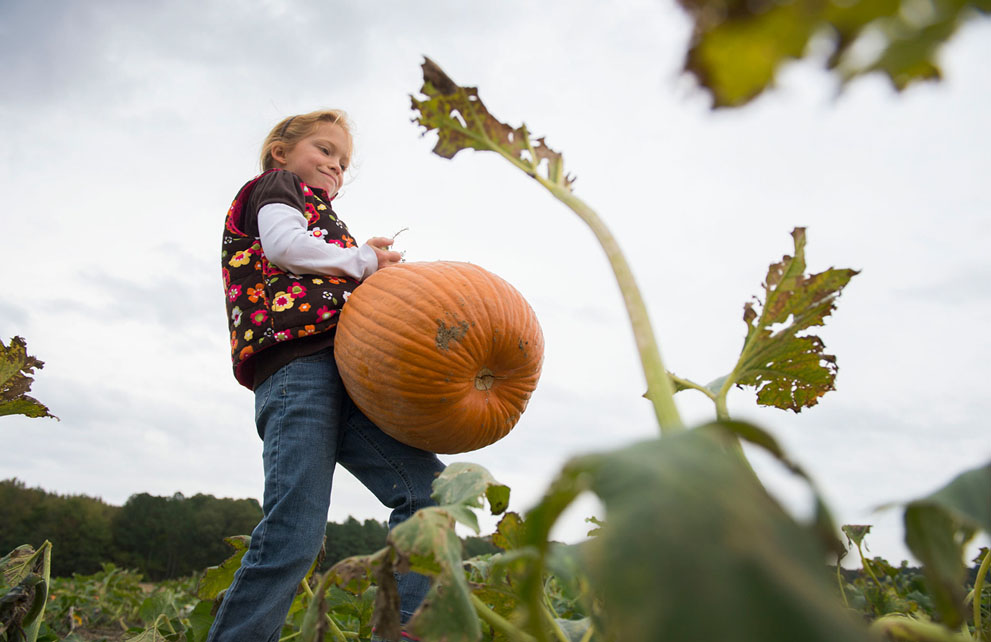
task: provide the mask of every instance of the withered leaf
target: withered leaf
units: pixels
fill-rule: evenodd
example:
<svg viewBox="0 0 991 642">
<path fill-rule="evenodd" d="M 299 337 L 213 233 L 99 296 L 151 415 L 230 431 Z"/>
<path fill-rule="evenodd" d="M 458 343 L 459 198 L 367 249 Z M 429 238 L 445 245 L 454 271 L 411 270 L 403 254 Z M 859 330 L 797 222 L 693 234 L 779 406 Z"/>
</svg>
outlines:
<svg viewBox="0 0 991 642">
<path fill-rule="evenodd" d="M 18 414 L 30 417 L 50 417 L 55 418 L 44 404 L 27 395 L 33 382 L 34 369 L 42 369 L 45 363 L 26 353 L 26 341 L 18 335 L 11 339 L 9 347 L 0 342 L 0 416 Z"/>
<path fill-rule="evenodd" d="M 824 352 L 825 346 L 819 336 L 800 333 L 814 326 L 822 325 L 835 308 L 837 298 L 843 288 L 858 271 L 850 269 L 831 269 L 815 274 L 805 275 L 805 228 L 796 228 L 792 233 L 794 241 L 794 256 L 785 255 L 781 261 L 770 266 L 764 283 L 765 297 L 759 308 L 752 302 L 745 304 L 743 319 L 748 328 L 743 350 L 731 377 L 736 384 L 756 387 L 758 404 L 796 411 L 815 405 L 820 397 L 834 388 L 834 381 L 838 369 L 835 357 Z"/>
<path fill-rule="evenodd" d="M 532 139 L 524 123 L 514 128 L 493 117 L 478 96 L 477 88 L 459 86 L 432 60 L 426 57 L 422 66 L 424 83 L 420 91 L 424 98 L 411 97 L 412 108 L 417 114 L 413 121 L 425 127 L 424 134 L 436 130 L 439 139 L 432 152 L 449 159 L 463 149 L 498 152 L 530 175 L 569 188 L 575 179 L 564 173 L 562 155 L 548 147 L 543 138 Z"/>
</svg>

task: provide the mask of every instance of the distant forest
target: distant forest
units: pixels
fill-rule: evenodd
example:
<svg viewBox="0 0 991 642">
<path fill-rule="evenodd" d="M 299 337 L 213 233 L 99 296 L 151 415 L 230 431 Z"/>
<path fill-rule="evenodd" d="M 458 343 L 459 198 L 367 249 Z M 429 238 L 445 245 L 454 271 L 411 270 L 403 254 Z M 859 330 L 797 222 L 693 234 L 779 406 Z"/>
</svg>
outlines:
<svg viewBox="0 0 991 642">
<path fill-rule="evenodd" d="M 222 499 L 203 494 L 186 497 L 179 493 L 165 498 L 144 493 L 132 495 L 121 508 L 84 495 L 58 495 L 39 488 L 28 488 L 16 478 L 0 481 L 0 558 L 21 544 L 29 544 L 37 548 L 47 539 L 53 543 L 52 574 L 60 577 L 98 572 L 107 561 L 124 568 L 138 570 L 150 581 L 183 577 L 220 563 L 233 552 L 223 540 L 231 535 L 249 535 L 263 514 L 255 499 Z M 388 528 L 386 523 L 368 519 L 362 523 L 350 516 L 344 523 L 328 522 L 324 570 L 347 556 L 372 553 L 385 545 Z M 468 538 L 464 540 L 466 556 L 498 551 L 487 538 Z"/>
</svg>

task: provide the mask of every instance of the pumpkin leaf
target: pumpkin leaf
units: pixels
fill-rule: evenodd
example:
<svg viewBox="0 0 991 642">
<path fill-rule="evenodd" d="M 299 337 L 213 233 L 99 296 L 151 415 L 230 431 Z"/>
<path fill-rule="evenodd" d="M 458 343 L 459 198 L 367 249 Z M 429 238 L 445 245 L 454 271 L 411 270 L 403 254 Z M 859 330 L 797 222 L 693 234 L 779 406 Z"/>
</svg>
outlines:
<svg viewBox="0 0 991 642">
<path fill-rule="evenodd" d="M 870 532 L 872 525 L 843 525 L 841 528 L 844 534 L 846 535 L 849 542 L 859 547 L 863 544 L 864 537 Z"/>
<path fill-rule="evenodd" d="M 490 568 L 487 572 L 487 577 L 501 577 L 513 574 L 517 575 L 540 556 L 534 546 L 525 546 L 523 547 L 496 554 L 489 558 Z"/>
<path fill-rule="evenodd" d="M 51 562 L 51 543 L 47 540 L 36 550 L 29 545 L 21 545 L 0 559 L 0 634 L 12 627 L 16 640 L 19 633 L 29 640 L 36 639 L 43 619 L 48 596 Z"/>
<path fill-rule="evenodd" d="M 28 395 L 33 379 L 34 370 L 43 368 L 45 363 L 27 354 L 26 343 L 23 338 L 16 336 L 10 340 L 10 345 L 6 346 L 0 340 L 0 416 L 19 414 L 34 418 L 45 417 L 58 418 L 51 414 L 46 406 Z"/>
<path fill-rule="evenodd" d="M 693 74 L 712 95 L 716 107 L 733 106 L 747 103 L 773 82 L 776 71 L 783 61 L 801 56 L 816 26 L 815 18 L 805 8 L 806 3 L 774 4 L 770 9 L 759 14 L 749 14 L 743 19 L 730 19 L 710 22 L 697 6 L 710 3 L 683 0 L 682 5 L 701 12 L 695 14 L 695 39 L 686 57 L 685 70 Z"/>
<path fill-rule="evenodd" d="M 567 464 L 544 499 L 526 518 L 529 528 L 531 515 L 555 513 L 568 490 L 586 486 L 600 497 L 608 513 L 598 536 L 583 543 L 580 550 L 589 581 L 601 598 L 605 616 L 616 639 L 677 641 L 706 639 L 732 642 L 762 639 L 869 640 L 866 629 L 839 606 L 821 566 L 825 549 L 809 527 L 797 522 L 769 496 L 738 457 L 726 447 L 726 435 L 711 429 L 694 430 L 610 452 L 575 458 Z"/>
<path fill-rule="evenodd" d="M 908 0 L 874 0 L 870 2 L 781 2 L 777 1 L 739 2 L 732 0 L 678 0 L 694 21 L 693 36 L 683 67 L 712 95 L 714 108 L 745 105 L 774 84 L 775 76 L 784 63 L 809 55 L 809 41 L 816 35 L 827 36 L 821 41 L 832 46 L 824 64 L 845 85 L 857 77 L 876 72 L 884 74 L 899 92 L 917 81 L 939 79 L 941 74 L 936 61 L 940 49 L 966 20 L 991 10 L 988 0 L 933 0 L 922 5 Z M 879 53 L 873 57 L 865 57 L 860 43 L 870 39 Z"/>
<path fill-rule="evenodd" d="M 365 597 L 367 588 L 373 580 L 377 585 L 370 624 L 383 637 L 389 639 L 398 639 L 401 630 L 399 611 L 400 602 L 395 574 L 409 571 L 407 560 L 400 558 L 391 542 L 385 547 L 370 555 L 353 556 L 337 562 L 322 578 L 314 594 L 324 600 L 329 587 L 333 585 L 351 594 Z M 317 616 L 308 611 L 307 616 L 315 627 Z M 315 613 L 319 614 L 320 605 Z"/>
<path fill-rule="evenodd" d="M 27 575 L 15 585 L 0 595 L 0 633 L 4 633 L 9 627 L 20 628 L 32 625 L 36 621 L 47 598 L 47 591 L 44 579 L 39 575 L 31 573 Z"/>
<path fill-rule="evenodd" d="M 492 116 L 479 98 L 477 88 L 459 86 L 432 60 L 426 58 L 422 66 L 424 82 L 420 91 L 425 97 L 422 101 L 411 95 L 412 109 L 418 114 L 414 121 L 425 128 L 423 134 L 436 130 L 439 138 L 432 152 L 448 160 L 463 149 L 497 152 L 532 176 L 541 175 L 549 182 L 570 189 L 574 178 L 564 173 L 562 155 L 546 146 L 544 138 L 532 139 L 524 123 L 515 129 Z"/>
<path fill-rule="evenodd" d="M 524 523 L 520 515 L 514 512 L 507 512 L 497 525 L 496 530 L 492 536 L 492 541 L 494 545 L 506 551 L 513 550 L 520 548 L 524 545 Z"/>
<path fill-rule="evenodd" d="M 960 474 L 944 487 L 925 497 L 913 501 L 909 505 L 914 506 L 927 505 L 937 507 L 951 516 L 956 522 L 991 534 L 991 460 L 988 463 Z"/>
<path fill-rule="evenodd" d="M 488 471 L 480 465 L 462 462 L 454 462 L 448 466 L 433 483 L 432 498 L 458 521 L 473 529 L 476 533 L 480 532 L 478 521 L 473 509 L 483 507 L 483 498 L 488 501 L 492 515 L 502 514 L 508 508 L 510 488 L 497 482 Z"/>
<path fill-rule="evenodd" d="M 811 476 L 799 465 L 791 459 L 773 436 L 762 428 L 748 422 L 733 420 L 725 420 L 720 422 L 701 426 L 701 430 L 714 431 L 717 435 L 727 433 L 760 447 L 773 456 L 791 472 L 804 480 L 812 491 L 815 505 L 814 518 L 812 525 L 813 532 L 817 535 L 823 548 L 841 557 L 845 554 L 845 548 L 837 536 L 835 523 L 829 509 Z"/>
<path fill-rule="evenodd" d="M 191 642 L 201 642 L 206 640 L 209 631 L 215 618 L 211 613 L 212 609 L 212 604 L 208 601 L 199 601 L 188 615 L 189 625 L 189 630 L 187 633 L 187 639 Z"/>
<path fill-rule="evenodd" d="M 481 637 L 481 629 L 473 607 L 461 557 L 462 545 L 454 529 L 455 519 L 445 507 L 433 506 L 420 510 L 390 531 L 385 548 L 372 555 L 351 557 L 337 563 L 327 573 L 318 594 L 329 582 L 356 594 L 372 579 L 378 586 L 371 625 L 386 639 L 397 639 L 400 631 L 399 616 L 399 600 L 394 573 L 417 572 L 431 577 L 431 587 L 417 611 L 406 627 L 418 636 L 429 633 L 451 641 L 474 642 Z"/>
<path fill-rule="evenodd" d="M 475 642 L 481 638 L 481 628 L 470 598 L 471 593 L 462 567 L 461 542 L 454 530 L 454 517 L 442 507 L 428 507 L 418 511 L 411 517 L 394 528 L 389 535 L 389 541 L 399 555 L 409 563 L 409 569 L 432 577 L 431 587 L 417 611 L 407 624 L 407 628 L 418 637 L 447 640 L 451 642 Z"/>
<path fill-rule="evenodd" d="M 963 588 L 966 570 L 963 558 L 965 544 L 978 529 L 991 534 L 991 462 L 985 465 L 962 473 L 942 488 L 927 496 L 908 503 L 904 514 L 905 540 L 909 549 L 922 562 L 925 576 L 930 586 L 933 601 L 945 624 L 953 629 L 966 619 Z"/>
<path fill-rule="evenodd" d="M 326 572 L 333 576 L 334 585 L 354 595 L 360 595 L 369 587 L 378 565 L 387 563 L 390 549 L 386 547 L 374 553 L 367 555 L 352 556 L 339 561 Z"/>
<path fill-rule="evenodd" d="M 741 355 L 728 381 L 738 385 L 756 387 L 758 404 L 796 411 L 816 405 L 821 396 L 833 389 L 837 369 L 835 356 L 824 353 L 825 344 L 818 336 L 800 333 L 814 326 L 821 326 L 835 308 L 837 296 L 857 271 L 850 269 L 831 269 L 815 274 L 805 275 L 805 228 L 798 227 L 792 233 L 794 244 L 794 256 L 785 255 L 781 261 L 770 266 L 763 285 L 765 296 L 758 314 L 752 301 L 745 304 L 743 320 L 747 325 L 747 334 Z"/>
<path fill-rule="evenodd" d="M 0 586 L 14 586 L 20 583 L 30 575 L 43 574 L 46 556 L 50 558 L 51 545 L 47 541 L 37 551 L 31 545 L 22 545 L 17 547 L 0 559 L 0 576 L 4 582 Z"/>
<path fill-rule="evenodd" d="M 234 549 L 234 553 L 218 565 L 209 567 L 204 572 L 197 586 L 196 595 L 200 600 L 215 600 L 221 592 L 227 589 L 233 581 L 234 575 L 239 568 L 243 557 L 250 545 L 250 536 L 241 535 L 224 538 L 224 542 Z"/>
</svg>

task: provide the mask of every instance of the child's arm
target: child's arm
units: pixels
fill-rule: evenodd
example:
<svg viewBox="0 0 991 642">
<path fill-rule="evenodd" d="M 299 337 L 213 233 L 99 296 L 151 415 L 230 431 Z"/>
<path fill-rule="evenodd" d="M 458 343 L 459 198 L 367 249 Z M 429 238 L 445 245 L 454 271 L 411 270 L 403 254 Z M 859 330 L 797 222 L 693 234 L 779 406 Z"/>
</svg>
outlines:
<svg viewBox="0 0 991 642">
<path fill-rule="evenodd" d="M 393 240 L 376 236 L 361 247 L 343 248 L 312 235 L 308 229 L 306 217 L 297 208 L 281 203 L 270 203 L 258 210 L 258 225 L 261 244 L 267 258 L 282 269 L 295 274 L 320 274 L 349 276 L 362 281 L 378 269 L 400 261 L 400 253 L 387 250 Z"/>
</svg>

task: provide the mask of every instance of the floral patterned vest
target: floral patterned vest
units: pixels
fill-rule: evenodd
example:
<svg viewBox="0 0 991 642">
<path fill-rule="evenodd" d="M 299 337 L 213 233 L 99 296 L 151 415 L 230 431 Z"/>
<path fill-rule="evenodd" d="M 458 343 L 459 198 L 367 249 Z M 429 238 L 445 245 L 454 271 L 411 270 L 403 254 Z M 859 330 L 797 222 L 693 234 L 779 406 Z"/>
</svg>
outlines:
<svg viewBox="0 0 991 642">
<path fill-rule="evenodd" d="M 250 371 L 243 366 L 261 351 L 284 341 L 333 330 L 336 326 L 340 310 L 359 281 L 350 277 L 318 275 L 297 275 L 286 272 L 267 260 L 258 237 L 249 235 L 242 228 L 243 212 L 249 196 L 258 181 L 266 172 L 251 180 L 241 188 L 227 213 L 222 249 L 222 270 L 226 299 L 234 375 L 240 383 L 250 389 L 252 385 Z M 344 223 L 338 219 L 326 201 L 326 193 L 309 187 L 300 181 L 304 197 L 309 234 L 346 248 L 357 246 Z"/>
</svg>

